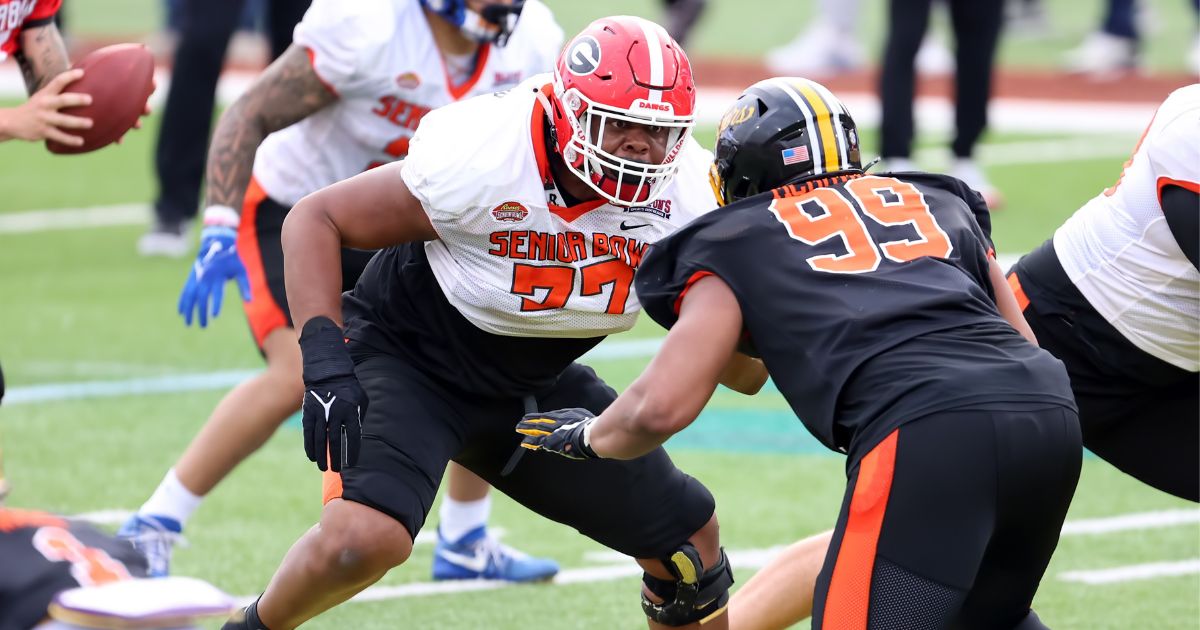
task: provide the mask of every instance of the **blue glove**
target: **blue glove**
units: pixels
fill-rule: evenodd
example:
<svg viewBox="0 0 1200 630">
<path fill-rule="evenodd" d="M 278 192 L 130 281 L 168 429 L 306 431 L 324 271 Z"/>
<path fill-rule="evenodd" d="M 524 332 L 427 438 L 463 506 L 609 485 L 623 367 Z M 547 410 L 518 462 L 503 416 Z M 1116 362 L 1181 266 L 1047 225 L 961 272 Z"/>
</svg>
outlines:
<svg viewBox="0 0 1200 630">
<path fill-rule="evenodd" d="M 249 301 L 251 296 L 247 272 L 236 250 L 238 216 L 231 208 L 220 206 L 212 206 L 205 211 L 205 226 L 201 234 L 201 243 L 197 257 L 179 298 L 178 311 L 184 317 L 186 325 L 191 325 L 194 314 L 198 316 L 199 327 L 206 327 L 210 311 L 213 318 L 219 315 L 223 299 L 225 283 L 234 278 L 237 282 L 243 301 Z"/>
</svg>

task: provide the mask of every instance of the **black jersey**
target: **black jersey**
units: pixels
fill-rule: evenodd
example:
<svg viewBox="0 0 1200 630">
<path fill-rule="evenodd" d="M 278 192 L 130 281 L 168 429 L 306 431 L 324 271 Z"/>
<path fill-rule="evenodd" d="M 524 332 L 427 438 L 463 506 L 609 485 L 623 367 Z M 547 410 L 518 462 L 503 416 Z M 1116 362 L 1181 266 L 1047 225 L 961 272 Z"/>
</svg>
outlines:
<svg viewBox="0 0 1200 630">
<path fill-rule="evenodd" d="M 129 543 L 105 534 L 87 523 L 65 519 L 48 513 L 0 507 L 0 630 L 24 630 L 32 627 L 46 617 L 48 606 L 57 593 L 75 587 L 101 584 L 121 579 L 146 576 L 147 562 Z"/>
<path fill-rule="evenodd" d="M 492 397 L 510 397 L 539 391 L 553 385 L 559 374 L 576 359 L 602 341 L 603 337 L 579 338 L 510 337 L 486 332 L 467 320 L 446 298 L 432 271 L 421 243 L 409 243 L 381 250 L 367 266 L 355 287 L 343 296 L 346 336 L 384 351 L 408 358 L 427 373 L 465 391 Z"/>
<path fill-rule="evenodd" d="M 778 388 L 807 427 L 828 447 L 850 453 L 852 461 L 901 424 L 940 410 L 996 403 L 1048 403 L 1073 406 L 1065 372 L 1057 360 L 1025 341 L 998 313 L 988 276 L 990 241 L 985 205 L 976 193 L 954 178 L 907 172 L 897 177 L 865 175 L 813 181 L 801 188 L 789 186 L 741 201 L 703 216 L 653 247 L 639 270 L 634 284 L 645 311 L 666 328 L 676 321 L 679 299 L 690 283 L 706 274 L 716 274 L 732 288 L 741 308 L 745 325 L 743 350 L 763 358 Z"/>
</svg>

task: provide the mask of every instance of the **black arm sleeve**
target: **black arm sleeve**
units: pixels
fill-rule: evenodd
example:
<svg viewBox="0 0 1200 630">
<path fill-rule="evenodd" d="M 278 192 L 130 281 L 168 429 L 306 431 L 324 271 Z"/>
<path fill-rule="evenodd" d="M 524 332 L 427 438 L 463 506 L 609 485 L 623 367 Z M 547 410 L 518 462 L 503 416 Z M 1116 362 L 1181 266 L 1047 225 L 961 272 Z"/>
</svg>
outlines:
<svg viewBox="0 0 1200 630">
<path fill-rule="evenodd" d="M 1194 266 L 1200 269 L 1200 212 L 1200 194 L 1182 187 L 1173 185 L 1165 185 L 1160 192 L 1160 203 L 1170 231 L 1188 259 Z"/>
</svg>

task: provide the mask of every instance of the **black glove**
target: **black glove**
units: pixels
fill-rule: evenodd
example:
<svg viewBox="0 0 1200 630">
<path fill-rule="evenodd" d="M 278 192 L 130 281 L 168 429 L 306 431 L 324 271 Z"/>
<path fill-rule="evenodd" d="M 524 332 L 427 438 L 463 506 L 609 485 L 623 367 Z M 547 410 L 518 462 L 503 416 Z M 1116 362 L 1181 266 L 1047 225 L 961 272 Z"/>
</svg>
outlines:
<svg viewBox="0 0 1200 630">
<path fill-rule="evenodd" d="M 526 414 L 516 427 L 515 431 L 526 436 L 521 444 L 524 448 L 532 450 L 542 450 L 571 459 L 594 459 L 598 457 L 587 442 L 586 430 L 595 420 L 594 414 L 583 408 L 571 408 L 552 411 Z"/>
<path fill-rule="evenodd" d="M 341 329 L 328 317 L 315 317 L 304 325 L 300 339 L 303 362 L 303 377 L 305 388 L 302 416 L 305 452 L 309 459 L 316 462 L 320 470 L 340 471 L 343 467 L 353 467 L 357 462 L 361 437 L 361 427 L 368 405 L 367 396 L 356 378 L 353 362 L 345 345 Z"/>
</svg>

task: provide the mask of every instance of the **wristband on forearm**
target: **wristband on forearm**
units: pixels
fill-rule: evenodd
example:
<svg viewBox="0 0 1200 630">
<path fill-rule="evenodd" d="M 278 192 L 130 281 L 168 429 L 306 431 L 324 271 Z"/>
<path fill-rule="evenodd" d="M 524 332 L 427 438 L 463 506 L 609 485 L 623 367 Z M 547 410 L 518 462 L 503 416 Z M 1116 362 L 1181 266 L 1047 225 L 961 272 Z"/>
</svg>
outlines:
<svg viewBox="0 0 1200 630">
<path fill-rule="evenodd" d="M 299 342 L 303 359 L 303 379 L 305 383 L 316 383 L 332 378 L 354 375 L 354 364 L 346 348 L 342 330 L 329 317 L 319 316 L 310 319 L 304 324 Z"/>
</svg>

